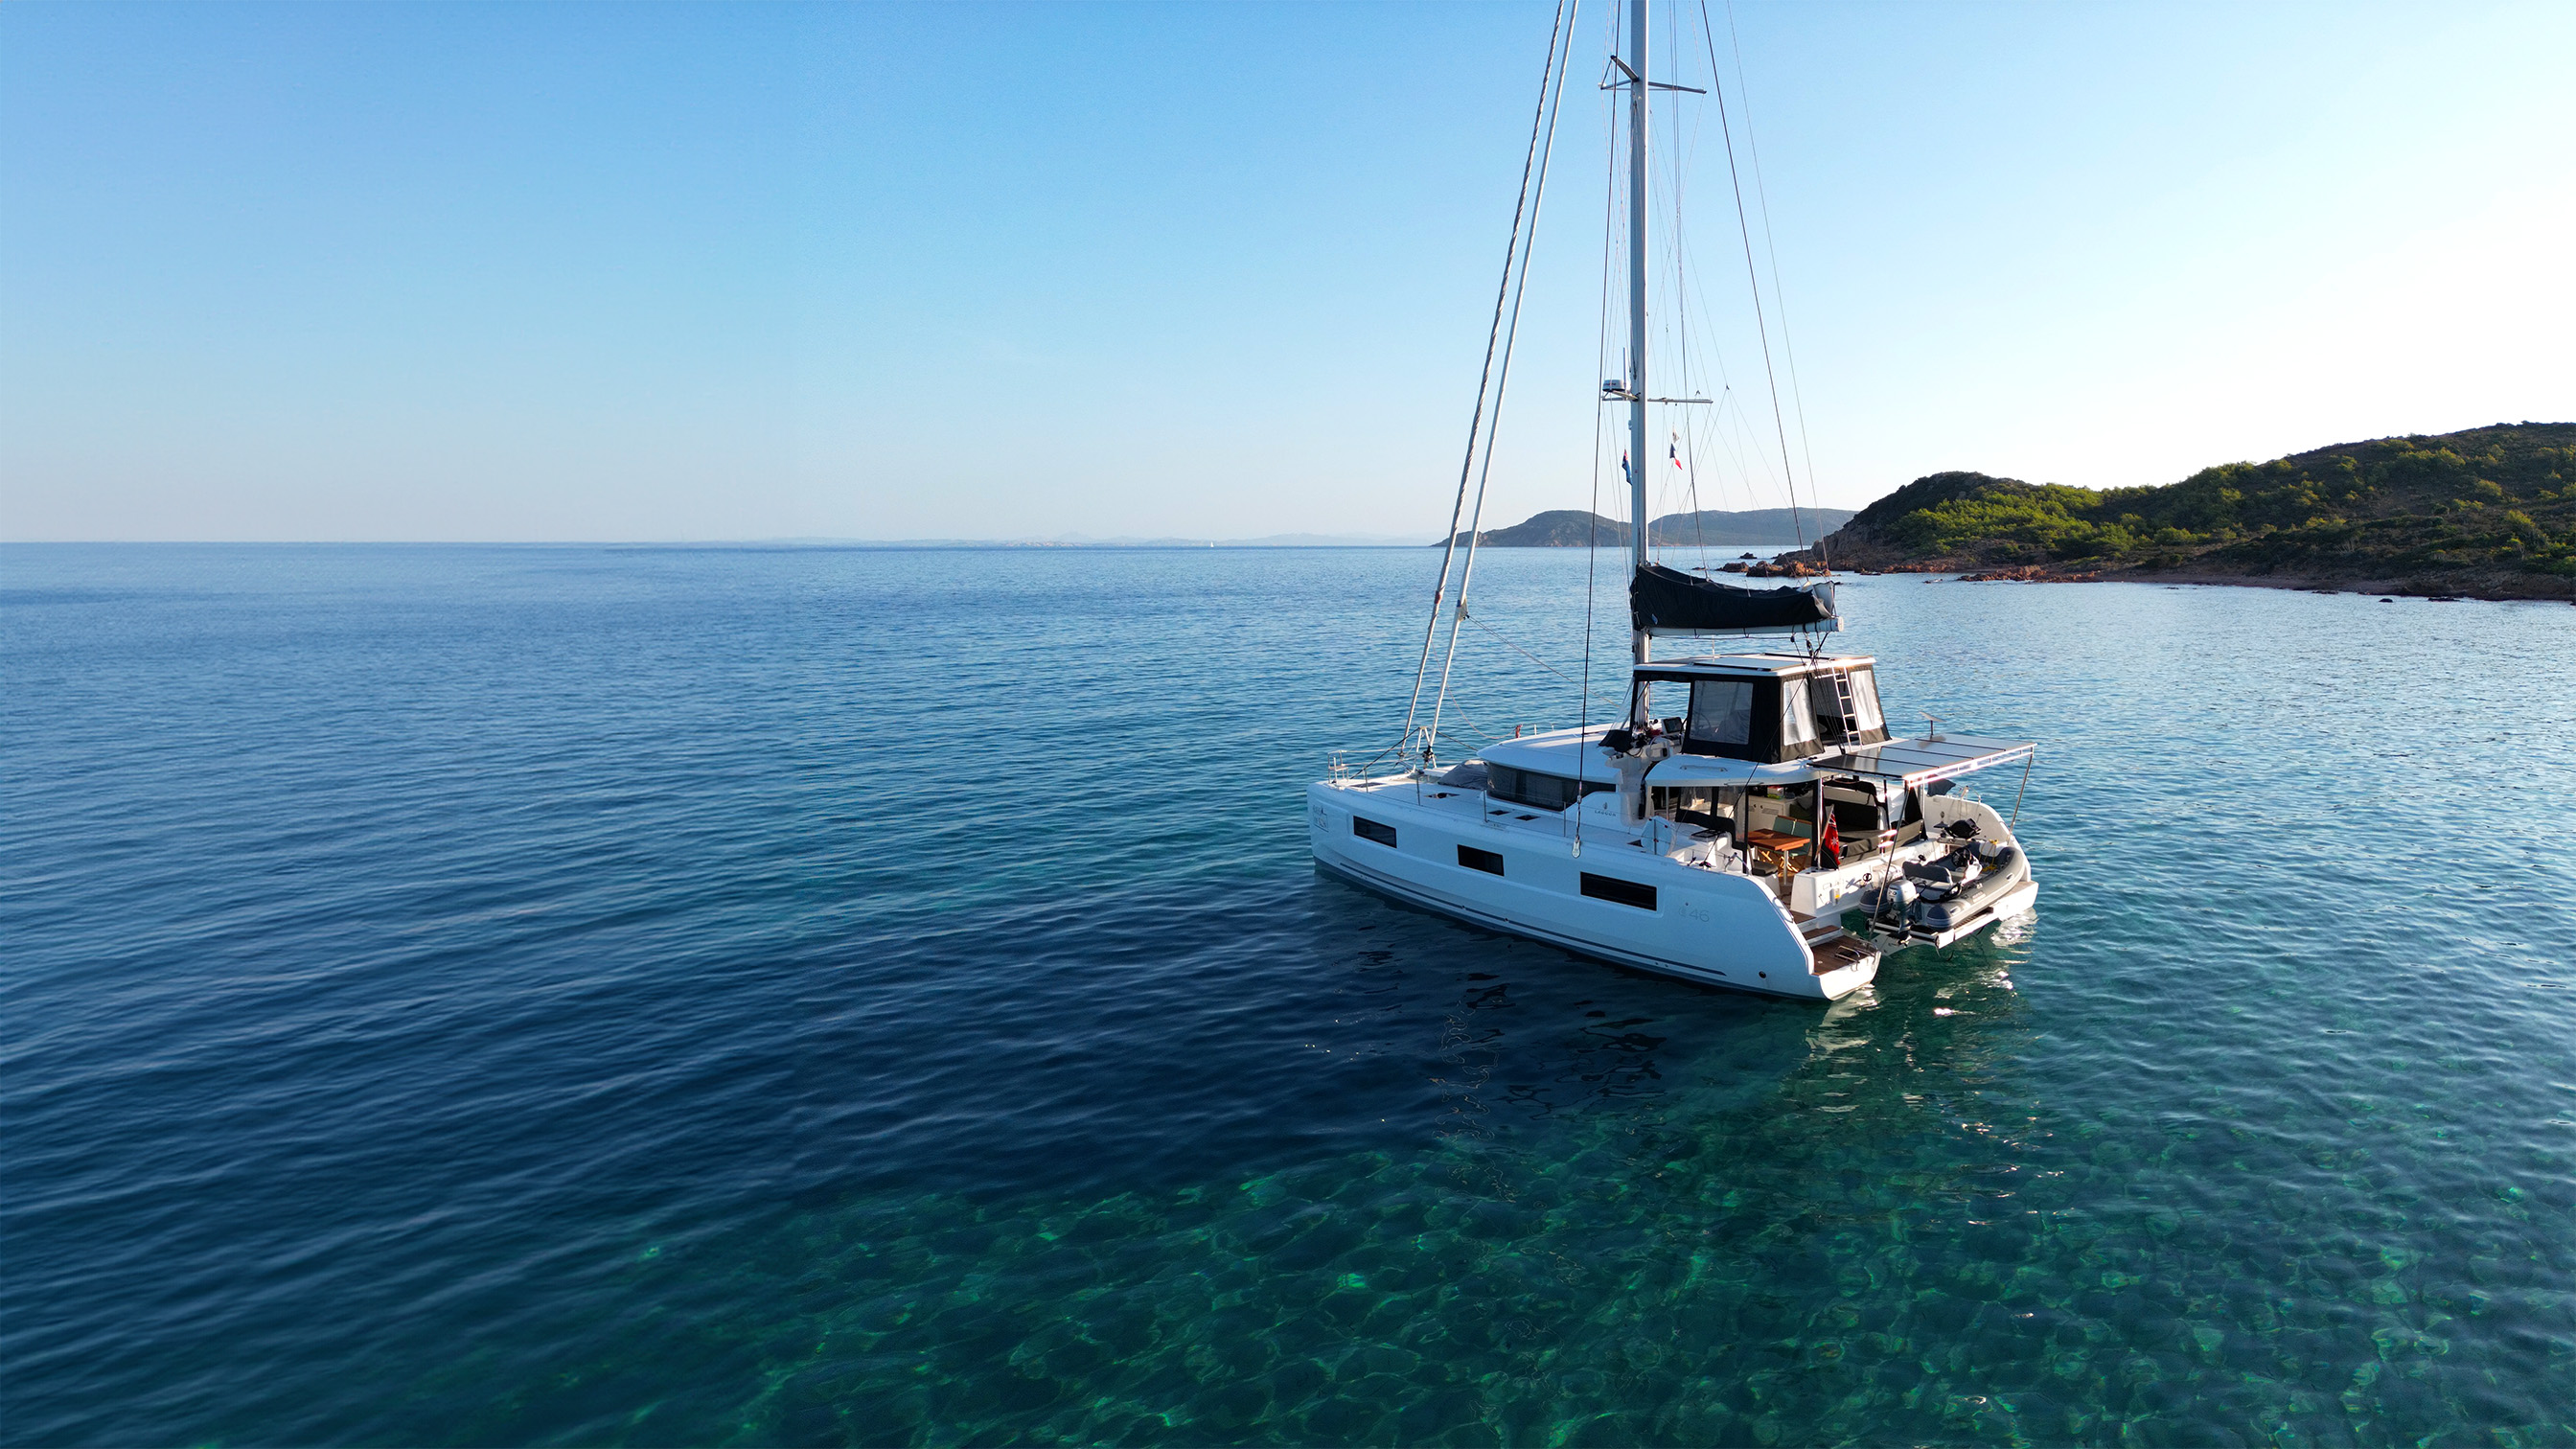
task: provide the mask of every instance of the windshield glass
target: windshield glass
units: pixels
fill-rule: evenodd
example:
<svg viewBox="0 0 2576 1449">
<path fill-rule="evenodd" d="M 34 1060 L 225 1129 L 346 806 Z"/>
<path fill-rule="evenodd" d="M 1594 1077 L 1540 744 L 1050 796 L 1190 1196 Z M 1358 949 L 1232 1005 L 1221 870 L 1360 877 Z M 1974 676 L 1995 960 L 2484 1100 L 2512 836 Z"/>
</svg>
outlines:
<svg viewBox="0 0 2576 1449">
<path fill-rule="evenodd" d="M 1752 683 L 1744 680 L 1699 681 L 1691 686 L 1687 738 L 1716 744 L 1741 745 L 1749 743 L 1752 706 Z"/>
</svg>

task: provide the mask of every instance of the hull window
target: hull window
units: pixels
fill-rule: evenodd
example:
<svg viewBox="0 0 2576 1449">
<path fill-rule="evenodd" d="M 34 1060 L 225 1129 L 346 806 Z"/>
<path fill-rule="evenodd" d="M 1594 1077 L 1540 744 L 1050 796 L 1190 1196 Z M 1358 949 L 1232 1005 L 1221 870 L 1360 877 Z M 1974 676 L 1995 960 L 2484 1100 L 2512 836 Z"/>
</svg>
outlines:
<svg viewBox="0 0 2576 1449">
<path fill-rule="evenodd" d="M 1585 896 L 1652 911 L 1657 909 L 1657 892 L 1656 887 L 1586 872 L 1581 875 L 1581 893 Z"/>
<path fill-rule="evenodd" d="M 1398 835 L 1394 827 L 1354 815 L 1352 823 L 1353 834 L 1390 847 L 1397 846 Z"/>
<path fill-rule="evenodd" d="M 1457 848 L 1458 861 L 1461 866 L 1502 877 L 1505 873 L 1503 858 L 1498 853 L 1460 844 Z"/>
</svg>

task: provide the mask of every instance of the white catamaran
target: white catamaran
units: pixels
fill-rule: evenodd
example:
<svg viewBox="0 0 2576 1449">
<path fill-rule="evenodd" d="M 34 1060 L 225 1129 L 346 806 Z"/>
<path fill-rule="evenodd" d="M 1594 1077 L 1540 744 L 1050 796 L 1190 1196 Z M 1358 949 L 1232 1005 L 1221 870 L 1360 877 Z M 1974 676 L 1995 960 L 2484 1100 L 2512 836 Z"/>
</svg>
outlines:
<svg viewBox="0 0 2576 1449">
<path fill-rule="evenodd" d="M 1489 471 L 1493 428 L 1482 389 L 1406 727 L 1387 774 L 1336 768 L 1307 792 L 1310 839 L 1318 866 L 1361 885 L 1456 918 L 1657 973 L 1759 992 L 1831 1001 L 1871 983 L 1886 952 L 1908 945 L 1944 946 L 2031 908 L 2038 888 L 2006 816 L 1954 786 L 1965 775 L 2031 761 L 2032 744 L 1952 736 L 1890 737 L 1871 657 L 1823 652 L 1840 619 L 1831 579 L 1768 589 L 1737 588 L 1656 564 L 1649 556 L 1647 468 L 1628 466 L 1632 665 L 1624 720 L 1487 742 L 1476 756 L 1443 768 L 1438 724 L 1472 571 L 1483 495 L 1481 476 L 1461 555 L 1458 523 L 1480 448 Z M 1626 376 L 1602 384 L 1601 404 L 1627 407 L 1628 460 L 1648 459 L 1649 405 L 1702 400 L 1652 398 L 1647 382 L 1648 139 L 1651 92 L 1694 88 L 1649 80 L 1648 0 L 1626 0 L 1626 54 L 1611 57 L 1605 88 L 1626 92 L 1628 324 Z M 1522 198 L 1534 232 L 1570 49 L 1571 14 L 1561 9 L 1542 84 Z M 1498 416 L 1529 260 L 1519 213 L 1495 311 L 1501 370 L 1489 339 L 1487 370 Z M 1430 723 L 1418 728 L 1429 661 L 1454 572 L 1460 586 Z M 1769 635 L 1776 648 L 1655 659 L 1655 640 L 1730 641 Z"/>
</svg>

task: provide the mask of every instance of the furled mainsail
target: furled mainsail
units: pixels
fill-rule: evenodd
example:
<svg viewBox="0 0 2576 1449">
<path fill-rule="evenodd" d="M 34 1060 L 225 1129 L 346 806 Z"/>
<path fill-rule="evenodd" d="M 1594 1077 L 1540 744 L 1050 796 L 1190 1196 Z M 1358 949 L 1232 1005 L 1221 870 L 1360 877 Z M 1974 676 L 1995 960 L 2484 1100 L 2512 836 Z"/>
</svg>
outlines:
<svg viewBox="0 0 2576 1449">
<path fill-rule="evenodd" d="M 1633 626 L 1638 629 L 1661 632 L 1789 629 L 1828 622 L 1834 615 L 1828 601 L 1810 588 L 1791 586 L 1760 590 L 1723 585 L 1649 562 L 1635 569 L 1630 588 Z"/>
</svg>

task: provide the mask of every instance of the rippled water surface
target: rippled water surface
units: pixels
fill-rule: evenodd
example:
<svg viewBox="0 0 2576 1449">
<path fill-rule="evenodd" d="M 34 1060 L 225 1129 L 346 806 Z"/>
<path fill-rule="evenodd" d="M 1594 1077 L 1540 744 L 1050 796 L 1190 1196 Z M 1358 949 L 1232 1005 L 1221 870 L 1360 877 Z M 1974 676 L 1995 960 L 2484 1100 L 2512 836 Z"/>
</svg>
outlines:
<svg viewBox="0 0 2576 1449">
<path fill-rule="evenodd" d="M 2019 817 L 2044 893 L 2010 937 L 1891 958 L 1873 990 L 1825 1010 L 1665 982 L 1441 922 L 1313 874 L 1298 795 L 1334 748 L 1382 745 L 1399 717 L 1435 556 L 1417 551 L 966 552 L 19 547 L 0 551 L 0 1428 L 11 1443 L 1977 1442 L 2571 1444 L 2576 1422 L 2576 609 L 2227 590 L 1855 581 L 1846 644 L 1878 653 L 1891 715 L 2043 742 Z M 1458 715 L 1476 729 L 1572 722 L 1580 673 L 1584 556 L 1507 550 L 1484 557 Z"/>
</svg>

